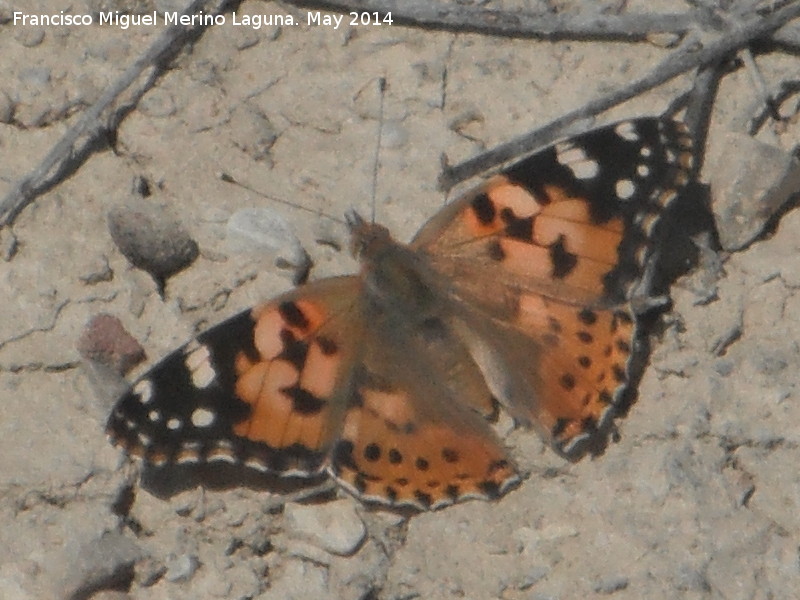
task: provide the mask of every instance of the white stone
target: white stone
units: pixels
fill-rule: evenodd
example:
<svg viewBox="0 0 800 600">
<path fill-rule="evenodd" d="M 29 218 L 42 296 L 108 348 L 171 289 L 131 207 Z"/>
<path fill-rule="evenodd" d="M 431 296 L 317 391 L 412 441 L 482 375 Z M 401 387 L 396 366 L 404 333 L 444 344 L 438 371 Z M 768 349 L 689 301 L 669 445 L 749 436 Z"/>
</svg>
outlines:
<svg viewBox="0 0 800 600">
<path fill-rule="evenodd" d="M 356 506 L 352 500 L 345 499 L 321 505 L 307 506 L 292 503 L 286 504 L 285 519 L 287 535 L 292 538 L 304 540 L 332 554 L 343 556 L 348 556 L 355 553 L 366 537 L 366 527 L 356 511 Z"/>
</svg>

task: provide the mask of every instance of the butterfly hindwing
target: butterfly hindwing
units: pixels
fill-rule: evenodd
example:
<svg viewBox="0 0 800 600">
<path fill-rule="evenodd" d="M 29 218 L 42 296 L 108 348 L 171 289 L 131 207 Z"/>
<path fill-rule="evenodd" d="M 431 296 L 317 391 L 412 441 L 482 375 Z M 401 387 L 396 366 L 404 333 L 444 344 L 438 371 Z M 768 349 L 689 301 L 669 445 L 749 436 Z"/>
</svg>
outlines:
<svg viewBox="0 0 800 600">
<path fill-rule="evenodd" d="M 518 480 L 517 472 L 486 420 L 496 409 L 493 399 L 467 349 L 440 315 L 443 307 L 433 301 L 429 315 L 425 310 L 402 316 L 401 322 L 372 308 L 365 316 L 371 326 L 364 339 L 365 352 L 354 376 L 352 398 L 347 411 L 340 440 L 332 457 L 331 469 L 334 476 L 352 492 L 363 499 L 396 506 L 411 506 L 423 509 L 440 507 L 467 498 L 491 498 L 499 495 Z"/>
</svg>

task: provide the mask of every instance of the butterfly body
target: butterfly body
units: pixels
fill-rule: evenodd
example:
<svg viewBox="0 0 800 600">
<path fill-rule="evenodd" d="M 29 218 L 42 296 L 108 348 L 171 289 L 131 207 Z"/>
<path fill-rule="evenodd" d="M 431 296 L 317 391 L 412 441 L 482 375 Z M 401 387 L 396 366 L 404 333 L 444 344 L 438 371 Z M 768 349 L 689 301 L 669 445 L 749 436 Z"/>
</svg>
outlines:
<svg viewBox="0 0 800 600">
<path fill-rule="evenodd" d="M 627 383 L 637 327 L 630 301 L 650 252 L 656 220 L 688 178 L 691 161 L 689 138 L 678 123 L 643 118 L 590 132 L 527 158 L 438 212 L 408 245 L 395 241 L 384 227 L 349 215 L 353 254 L 362 262 L 359 274 L 312 282 L 220 324 L 169 356 L 132 387 L 113 410 L 108 427 L 113 440 L 153 464 L 232 462 L 276 474 L 306 476 L 326 471 L 357 497 L 394 506 L 434 508 L 467 498 L 496 498 L 519 481 L 518 471 L 488 423 L 501 407 L 520 424 L 533 427 L 557 450 L 569 455 L 604 426 Z"/>
</svg>

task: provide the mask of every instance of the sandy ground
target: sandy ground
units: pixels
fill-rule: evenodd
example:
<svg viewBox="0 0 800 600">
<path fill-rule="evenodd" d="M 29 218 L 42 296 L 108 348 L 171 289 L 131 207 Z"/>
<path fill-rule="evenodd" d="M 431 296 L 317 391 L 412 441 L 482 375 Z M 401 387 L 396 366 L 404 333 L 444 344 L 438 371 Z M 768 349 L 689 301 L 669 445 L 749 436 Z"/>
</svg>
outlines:
<svg viewBox="0 0 800 600">
<path fill-rule="evenodd" d="M 377 77 L 388 78 L 376 206 L 378 218 L 404 241 L 446 200 L 435 188 L 442 152 L 455 162 L 527 131 L 652 68 L 667 50 L 650 44 L 520 41 L 383 26 L 210 27 L 122 123 L 114 149 L 101 149 L 65 181 L 37 200 L 2 237 L 0 345 L 0 598 L 256 599 L 337 598 L 377 600 L 639 598 L 735 599 L 788 598 L 800 588 L 800 411 L 797 386 L 800 301 L 800 213 L 788 211 L 768 237 L 730 255 L 711 252 L 672 287 L 673 305 L 652 333 L 653 350 L 630 415 L 619 423 L 620 438 L 602 456 L 570 465 L 528 432 L 512 431 L 507 441 L 531 476 L 497 503 L 472 502 L 409 519 L 364 507 L 345 494 L 325 503 L 280 505 L 270 492 L 239 487 L 219 491 L 192 489 L 164 500 L 140 489 L 135 467 L 107 443 L 103 430 L 111 402 L 95 394 L 75 346 L 89 317 L 110 312 L 144 345 L 151 363 L 205 327 L 291 286 L 290 277 L 257 253 L 233 252 L 225 241 L 226 219 L 242 207 L 265 207 L 285 217 L 315 262 L 312 278 L 352 271 L 347 253 L 317 239 L 346 243 L 344 229 L 331 219 L 286 207 L 220 180 L 222 171 L 269 195 L 338 217 L 350 206 L 369 213 L 378 110 Z M 0 40 L 0 193 L 35 166 L 81 112 L 147 47 L 159 27 L 24 27 L 5 22 Z M 200 245 L 200 258 L 170 282 L 163 302 L 149 277 L 131 267 L 112 243 L 106 223 L 108 210 L 137 200 L 133 181 L 144 179 L 153 193 L 146 201 L 168 206 Z M 733 153 L 723 136 L 759 109 L 747 74 L 737 71 L 723 81 L 714 115 L 707 157 L 724 167 L 749 160 Z M 683 77 L 605 115 L 604 120 L 659 113 L 691 82 Z M 797 57 L 775 54 L 758 59 L 771 87 L 797 78 Z M 0 15 L 59 12 L 66 1 L 3 2 Z M 305 11 L 268 2 L 246 1 L 238 14 L 291 15 L 305 21 Z M 74 0 L 70 12 L 149 4 Z M 684 10 L 683 2 L 629 2 L 630 9 Z M 766 141 L 790 150 L 798 141 L 796 125 Z M 100 589 L 121 581 L 130 585 L 126 592 Z"/>
</svg>

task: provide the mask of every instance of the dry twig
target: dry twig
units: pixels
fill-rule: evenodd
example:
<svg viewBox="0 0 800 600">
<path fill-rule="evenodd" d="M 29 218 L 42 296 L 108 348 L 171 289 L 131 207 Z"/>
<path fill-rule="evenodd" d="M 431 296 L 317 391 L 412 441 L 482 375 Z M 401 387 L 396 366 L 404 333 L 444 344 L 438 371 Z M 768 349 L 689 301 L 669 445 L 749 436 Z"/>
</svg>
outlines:
<svg viewBox="0 0 800 600">
<path fill-rule="evenodd" d="M 382 15 L 391 14 L 393 23 L 432 29 L 526 38 L 535 38 L 552 40 L 571 39 L 596 39 L 638 41 L 659 33 L 671 33 L 682 35 L 697 24 L 697 16 L 691 13 L 656 14 L 634 13 L 619 15 L 587 14 L 560 14 L 494 10 L 461 5 L 457 3 L 443 4 L 426 0 L 288 0 L 296 6 L 320 8 L 336 12 L 377 12 Z"/>
<path fill-rule="evenodd" d="M 769 35 L 800 15 L 800 2 L 793 2 L 766 17 L 753 18 L 727 31 L 717 39 L 703 46 L 695 35 L 684 41 L 680 48 L 671 54 L 647 75 L 569 112 L 540 128 L 452 167 L 445 167 L 439 182 L 440 189 L 447 190 L 458 183 L 510 160 L 545 146 L 570 133 L 579 121 L 591 118 L 606 110 L 662 84 L 685 72 L 716 62 L 754 41 Z"/>
</svg>

